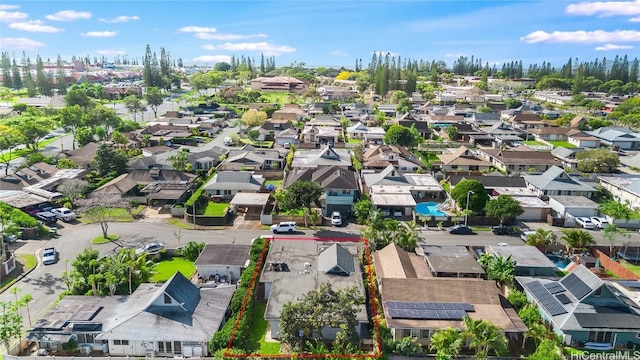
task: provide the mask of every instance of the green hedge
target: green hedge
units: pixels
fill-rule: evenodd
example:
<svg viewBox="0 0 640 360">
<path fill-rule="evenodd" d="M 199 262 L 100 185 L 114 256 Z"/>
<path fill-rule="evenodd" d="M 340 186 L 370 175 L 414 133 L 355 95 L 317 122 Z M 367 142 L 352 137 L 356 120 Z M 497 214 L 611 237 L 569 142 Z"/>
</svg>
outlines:
<svg viewBox="0 0 640 360">
<path fill-rule="evenodd" d="M 4 216 L 8 220 L 17 226 L 23 228 L 32 228 L 36 227 L 40 224 L 37 220 L 21 210 L 15 208 L 5 203 L 0 203 L 0 211 Z"/>
<path fill-rule="evenodd" d="M 239 316 L 243 302 L 247 295 L 252 278 L 256 270 L 266 239 L 258 238 L 252 244 L 250 255 L 250 264 L 243 272 L 239 280 L 238 286 L 232 298 L 230 306 L 231 316 L 219 331 L 215 333 L 209 345 L 211 354 L 227 347 Z M 233 348 L 239 349 L 248 353 L 258 350 L 249 348 L 249 336 L 246 336 L 249 324 L 247 313 L 252 309 L 254 301 L 255 291 L 257 284 L 254 283 L 250 293 L 245 307 L 245 311 L 242 315 L 234 339 Z M 262 270 L 263 261 L 260 269 L 257 269 L 258 273 Z M 266 250 L 264 256 L 266 257 Z"/>
<path fill-rule="evenodd" d="M 203 192 L 203 186 L 207 184 L 216 174 L 215 172 L 205 180 L 201 185 L 191 196 L 184 204 L 185 209 L 186 208 L 191 208 L 195 202 L 198 205 L 203 205 L 199 202 L 201 202 L 201 196 Z"/>
</svg>

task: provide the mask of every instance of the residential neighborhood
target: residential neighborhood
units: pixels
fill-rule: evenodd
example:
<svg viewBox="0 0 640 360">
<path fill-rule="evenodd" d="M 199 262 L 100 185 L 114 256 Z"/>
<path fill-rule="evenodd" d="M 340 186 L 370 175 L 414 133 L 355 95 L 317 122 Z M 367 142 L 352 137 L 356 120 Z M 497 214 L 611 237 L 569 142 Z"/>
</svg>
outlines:
<svg viewBox="0 0 640 360">
<path fill-rule="evenodd" d="M 9 359 L 37 356 L 88 358 L 197 358 L 329 356 L 378 358 L 384 356 L 451 359 L 461 356 L 541 359 L 603 352 L 631 354 L 640 348 L 640 107 L 637 59 L 625 62 L 623 82 L 611 68 L 604 78 L 621 82 L 614 86 L 576 85 L 576 76 L 552 71 L 573 86 L 560 90 L 534 68 L 526 73 L 506 63 L 503 72 L 461 57 L 450 69 L 420 68 L 380 53 L 370 66 L 320 70 L 300 64 L 276 67 L 274 58 L 262 56 L 261 69 L 244 56 L 198 69 L 174 65 L 163 51 L 161 66 L 149 56 L 140 64 L 83 61 L 18 65 L 3 52 L 3 91 L 0 95 L 0 213 L 2 220 L 0 276 L 0 341 Z"/>
</svg>

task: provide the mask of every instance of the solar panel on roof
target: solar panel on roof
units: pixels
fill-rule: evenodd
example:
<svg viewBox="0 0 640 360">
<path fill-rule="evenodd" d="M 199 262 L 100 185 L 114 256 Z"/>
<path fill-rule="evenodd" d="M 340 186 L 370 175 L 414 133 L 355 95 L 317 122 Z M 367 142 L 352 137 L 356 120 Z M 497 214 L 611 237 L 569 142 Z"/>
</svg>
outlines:
<svg viewBox="0 0 640 360">
<path fill-rule="evenodd" d="M 581 299 L 585 296 L 591 292 L 591 288 L 580 279 L 576 274 L 572 273 L 565 278 L 560 281 L 565 288 L 574 295 L 577 299 Z"/>
<path fill-rule="evenodd" d="M 555 295 L 557 299 L 558 300 L 559 300 L 561 304 L 567 304 L 571 303 L 571 300 L 564 294 L 557 294 Z"/>
<path fill-rule="evenodd" d="M 533 281 L 533 282 L 526 284 L 530 291 L 538 301 L 543 308 L 552 316 L 560 315 L 568 312 L 560 303 L 541 283 L 537 281 Z"/>
<path fill-rule="evenodd" d="M 394 319 L 405 319 L 428 320 L 432 320 L 436 319 L 441 320 L 461 320 L 466 316 L 466 312 L 462 310 L 428 310 L 406 309 L 388 309 L 389 316 Z"/>
<path fill-rule="evenodd" d="M 389 309 L 405 309 L 428 310 L 456 310 L 473 312 L 474 310 L 473 306 L 468 303 L 454 303 L 432 302 L 410 302 L 390 301 L 386 301 L 385 306 Z"/>
<path fill-rule="evenodd" d="M 546 284 L 544 286 L 550 293 L 554 294 L 565 291 L 566 289 L 558 282 L 554 282 Z"/>
<path fill-rule="evenodd" d="M 618 281 L 617 283 L 625 287 L 630 288 L 640 288 L 640 281 Z"/>
</svg>

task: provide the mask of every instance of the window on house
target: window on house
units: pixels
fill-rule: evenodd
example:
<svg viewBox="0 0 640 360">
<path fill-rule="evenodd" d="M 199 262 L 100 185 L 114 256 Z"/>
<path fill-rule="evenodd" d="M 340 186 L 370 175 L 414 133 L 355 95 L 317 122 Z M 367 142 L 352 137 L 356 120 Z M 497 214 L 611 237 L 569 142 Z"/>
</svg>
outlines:
<svg viewBox="0 0 640 360">
<path fill-rule="evenodd" d="M 231 195 L 231 190 L 224 190 L 224 195 Z"/>
<path fill-rule="evenodd" d="M 118 345 L 127 346 L 129 345 L 129 341 L 127 340 L 114 340 L 114 345 Z"/>
<path fill-rule="evenodd" d="M 77 334 L 77 342 L 80 343 L 94 343 L 94 339 L 95 335 L 93 334 Z"/>
<path fill-rule="evenodd" d="M 174 344 L 174 354 L 182 354 L 181 347 L 181 342 L 177 341 L 174 341 L 173 346 Z"/>
<path fill-rule="evenodd" d="M 429 330 L 421 330 L 421 338 L 426 339 L 430 339 L 432 335 L 431 331 Z"/>
<path fill-rule="evenodd" d="M 167 294 L 165 292 L 164 297 L 164 304 L 171 304 L 172 302 L 172 301 L 171 297 Z"/>
<path fill-rule="evenodd" d="M 338 195 L 337 191 L 333 190 L 329 190 L 328 193 L 329 196 L 336 196 Z"/>
<path fill-rule="evenodd" d="M 420 334 L 421 330 L 419 329 L 410 329 L 410 337 L 413 338 L 420 338 Z"/>
<path fill-rule="evenodd" d="M 345 195 L 350 195 L 350 190 L 342 190 L 342 194 Z"/>
<path fill-rule="evenodd" d="M 612 333 L 607 331 L 591 331 L 589 332 L 588 341 L 590 342 L 607 343 L 611 343 Z"/>
<path fill-rule="evenodd" d="M 158 352 L 161 353 L 173 353 L 173 343 L 171 342 L 165 342 L 162 341 L 158 342 Z"/>
</svg>

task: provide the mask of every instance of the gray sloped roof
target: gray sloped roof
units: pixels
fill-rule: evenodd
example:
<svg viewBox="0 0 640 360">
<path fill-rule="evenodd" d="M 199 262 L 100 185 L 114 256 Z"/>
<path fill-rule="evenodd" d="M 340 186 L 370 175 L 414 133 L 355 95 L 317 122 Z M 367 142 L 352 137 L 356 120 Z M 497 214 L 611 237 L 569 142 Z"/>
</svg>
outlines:
<svg viewBox="0 0 640 360">
<path fill-rule="evenodd" d="M 561 168 L 554 165 L 542 174 L 540 175 L 525 175 L 524 177 L 526 182 L 541 190 L 561 190 L 584 191 L 596 191 L 594 188 L 572 178 Z"/>
<path fill-rule="evenodd" d="M 261 177 L 257 177 L 252 174 L 252 172 L 240 171 L 219 171 L 203 188 L 206 190 L 234 190 L 257 191 L 261 189 L 265 181 L 265 179 Z"/>
<path fill-rule="evenodd" d="M 567 158 L 573 154 L 579 152 L 583 150 L 582 148 L 576 148 L 570 149 L 562 147 L 556 147 L 550 152 L 555 156 L 561 158 Z"/>
<path fill-rule="evenodd" d="M 158 292 L 158 294 L 167 294 L 187 311 L 192 314 L 200 301 L 200 290 L 192 283 L 180 272 L 177 272 L 169 281 L 168 280 Z M 150 312 L 155 313 L 158 315 L 162 315 L 165 313 L 161 307 L 153 306 L 148 306 L 146 310 Z"/>
<path fill-rule="evenodd" d="M 402 172 L 396 169 L 391 164 L 382 171 L 378 173 L 367 173 L 363 174 L 363 179 L 366 185 L 366 186 L 370 187 L 374 185 L 409 185 L 409 183 L 405 177 L 403 176 Z"/>
<path fill-rule="evenodd" d="M 355 270 L 353 259 L 353 255 L 347 250 L 338 244 L 333 244 L 333 245 L 321 252 L 318 257 L 318 270 L 327 273 L 345 273 L 347 276 Z"/>
</svg>

